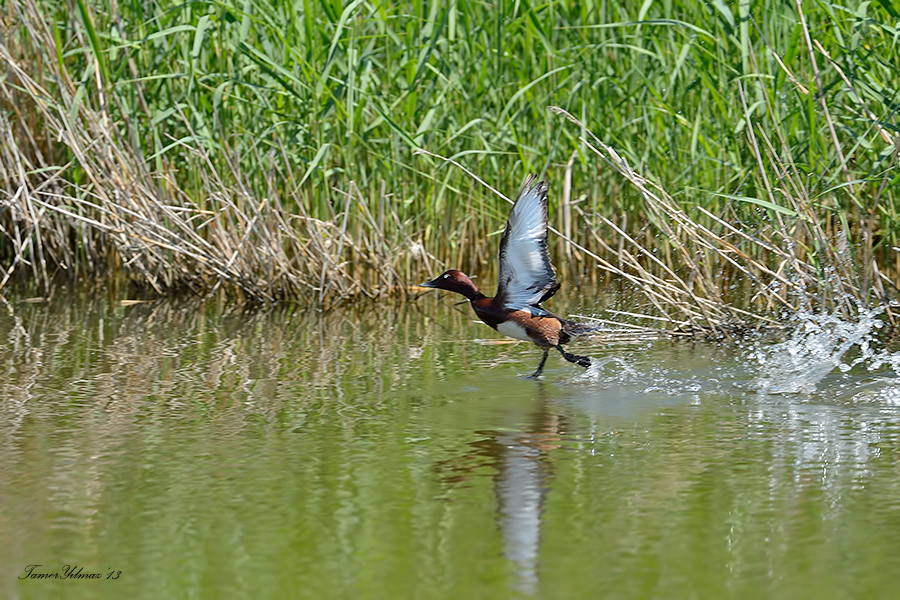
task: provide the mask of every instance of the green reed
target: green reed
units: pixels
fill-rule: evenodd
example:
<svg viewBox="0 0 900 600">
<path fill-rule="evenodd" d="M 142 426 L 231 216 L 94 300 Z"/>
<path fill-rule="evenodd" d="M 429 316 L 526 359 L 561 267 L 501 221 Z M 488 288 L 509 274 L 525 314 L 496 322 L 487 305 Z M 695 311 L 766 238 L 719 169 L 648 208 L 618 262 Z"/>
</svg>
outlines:
<svg viewBox="0 0 900 600">
<path fill-rule="evenodd" d="M 35 213 L 7 211 L 0 250 L 6 269 L 29 268 L 43 280 L 59 268 L 86 273 L 113 264 L 162 291 L 183 285 L 204 291 L 221 283 L 254 298 L 308 298 L 319 302 L 392 292 L 450 265 L 485 273 L 490 267 L 508 207 L 460 170 L 417 149 L 452 158 L 507 195 L 513 195 L 527 172 L 538 171 L 551 182 L 552 220 L 588 249 L 600 251 L 595 236 L 622 247 L 601 219 L 614 222 L 677 269 L 685 269 L 678 246 L 648 212 L 645 199 L 594 154 L 582 139 L 589 129 L 638 171 L 664 188 L 696 223 L 716 226 L 699 208 L 794 252 L 827 279 L 832 266 L 829 251 L 853 262 L 854 289 L 863 302 L 892 293 L 878 273 L 895 273 L 898 265 L 898 110 L 900 99 L 897 15 L 889 2 L 850 6 L 777 2 L 645 3 L 621 7 L 602 2 L 395 3 L 304 1 L 169 3 L 23 0 L 10 6 L 4 22 L 3 57 L 36 82 L 27 86 L 14 69 L 1 83 L 4 145 L 0 175 L 7 201 L 23 202 L 16 190 L 58 191 Z M 594 260 L 560 243 L 573 277 L 597 277 Z M 143 198 L 113 223 L 103 220 L 119 206 L 115 197 L 96 199 L 101 188 Z M 581 121 L 580 128 L 547 109 L 559 106 Z M 148 221 L 142 233 L 122 229 L 128 221 Z M 758 261 L 775 260 L 756 249 Z"/>
</svg>

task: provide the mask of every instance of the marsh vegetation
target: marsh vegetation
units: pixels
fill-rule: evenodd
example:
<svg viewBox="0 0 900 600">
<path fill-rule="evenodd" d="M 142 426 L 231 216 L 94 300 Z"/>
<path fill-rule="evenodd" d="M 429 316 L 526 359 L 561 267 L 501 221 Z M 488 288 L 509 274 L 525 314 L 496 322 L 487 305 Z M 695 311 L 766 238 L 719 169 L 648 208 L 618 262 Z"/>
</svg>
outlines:
<svg viewBox="0 0 900 600">
<path fill-rule="evenodd" d="M 831 4 L 795 2 L 637 4 L 621 7 L 605 3 L 486 3 L 263 2 L 169 3 L 17 0 L 4 10 L 0 43 L 0 288 L 21 277 L 46 290 L 54 278 L 105 279 L 116 273 L 153 293 L 218 291 L 240 300 L 331 305 L 350 299 L 408 293 L 408 285 L 451 266 L 488 277 L 508 206 L 465 171 L 510 195 L 528 172 L 539 172 L 550 181 L 555 257 L 567 282 L 617 283 L 643 294 L 641 314 L 685 331 L 759 326 L 806 308 L 852 313 L 856 306 L 885 306 L 889 321 L 900 263 L 898 83 L 898 16 L 890 3 Z"/>
</svg>

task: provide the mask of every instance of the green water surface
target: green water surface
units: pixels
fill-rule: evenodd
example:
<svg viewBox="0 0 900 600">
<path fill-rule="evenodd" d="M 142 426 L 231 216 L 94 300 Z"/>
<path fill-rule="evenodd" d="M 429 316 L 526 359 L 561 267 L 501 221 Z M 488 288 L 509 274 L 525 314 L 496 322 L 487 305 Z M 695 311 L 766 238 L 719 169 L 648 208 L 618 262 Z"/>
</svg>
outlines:
<svg viewBox="0 0 900 600">
<path fill-rule="evenodd" d="M 0 597 L 15 598 L 891 598 L 900 596 L 900 391 L 892 371 L 829 375 L 813 396 L 761 396 L 747 388 L 756 369 L 745 348 L 728 343 L 655 342 L 574 344 L 571 350 L 592 355 L 601 366 L 589 373 L 552 355 L 542 382 L 517 377 L 534 369 L 541 351 L 525 344 L 491 344 L 500 337 L 452 302 L 430 296 L 405 304 L 356 307 L 324 314 L 299 308 L 244 311 L 213 302 L 155 302 L 126 306 L 107 293 L 66 291 L 40 303 L 10 296 L 0 311 Z M 27 578 L 32 575 L 82 575 L 63 579 Z"/>
</svg>

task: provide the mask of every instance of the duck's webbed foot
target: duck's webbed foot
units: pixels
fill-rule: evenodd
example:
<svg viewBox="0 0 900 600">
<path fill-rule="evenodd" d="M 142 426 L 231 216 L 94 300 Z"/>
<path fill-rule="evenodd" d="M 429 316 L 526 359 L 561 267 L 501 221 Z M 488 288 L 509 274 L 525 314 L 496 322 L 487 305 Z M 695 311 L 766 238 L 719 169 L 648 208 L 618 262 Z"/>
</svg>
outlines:
<svg viewBox="0 0 900 600">
<path fill-rule="evenodd" d="M 568 361 L 586 368 L 590 367 L 591 363 L 590 357 L 571 354 L 566 351 L 560 346 L 556 346 L 564 358 Z"/>
<path fill-rule="evenodd" d="M 543 351 L 543 355 L 541 360 L 535 372 L 525 378 L 529 379 L 536 379 L 541 373 L 547 359 L 549 349 L 544 347 Z"/>
</svg>

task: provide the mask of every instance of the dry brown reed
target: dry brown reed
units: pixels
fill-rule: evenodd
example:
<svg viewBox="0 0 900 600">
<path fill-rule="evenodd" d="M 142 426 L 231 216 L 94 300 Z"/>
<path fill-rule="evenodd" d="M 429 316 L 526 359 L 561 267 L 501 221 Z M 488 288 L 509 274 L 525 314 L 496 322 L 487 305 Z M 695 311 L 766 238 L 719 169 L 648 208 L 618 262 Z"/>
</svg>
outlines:
<svg viewBox="0 0 900 600">
<path fill-rule="evenodd" d="M 596 216 L 614 235 L 604 237 L 595 229 L 590 230 L 595 241 L 616 264 L 589 252 L 599 268 L 629 281 L 647 297 L 658 315 L 629 315 L 643 318 L 660 319 L 678 331 L 703 331 L 716 336 L 748 328 L 768 327 L 778 324 L 778 316 L 803 311 L 835 311 L 851 319 L 860 307 L 881 306 L 893 327 L 895 319 L 884 284 L 894 285 L 880 270 L 872 252 L 871 235 L 865 236 L 866 250 L 860 265 L 852 259 L 850 248 L 857 245 L 845 228 L 829 236 L 824 221 L 811 206 L 810 194 L 788 153 L 779 156 L 761 128 L 757 131 L 766 143 L 765 157 L 780 176 L 778 194 L 788 201 L 790 219 L 775 210 L 776 220 L 769 229 L 751 232 L 697 205 L 698 217 L 690 217 L 660 185 L 637 172 L 616 151 L 591 132 L 580 120 L 557 106 L 549 110 L 566 118 L 587 134 L 579 139 L 592 153 L 616 171 L 638 191 L 644 200 L 649 223 L 657 232 L 651 239 L 663 240 L 678 256 L 666 262 L 607 217 Z M 735 298 L 726 287 L 738 276 L 750 285 L 751 300 Z M 760 161 L 764 160 L 750 124 L 750 144 Z M 816 248 L 816 265 L 807 260 L 810 248 Z M 768 190 L 771 198 L 776 194 L 773 187 Z M 606 240 L 618 240 L 618 247 Z"/>
<path fill-rule="evenodd" d="M 430 256 L 409 236 L 383 195 L 378 204 L 385 209 L 376 216 L 368 212 L 369 202 L 352 182 L 340 193 L 345 202 L 329 221 L 307 215 L 300 200 L 289 198 L 296 211 L 286 210 L 273 182 L 270 197 L 253 197 L 245 188 L 225 185 L 224 181 L 243 181 L 239 170 L 222 177 L 202 147 L 187 140 L 171 140 L 176 150 L 153 160 L 144 157 L 130 139 L 129 123 L 115 120 L 101 97 L 99 110 L 83 100 L 83 91 L 51 53 L 44 53 L 44 71 L 57 75 L 52 81 L 34 79 L 7 44 L 0 44 L 0 59 L 7 73 L 0 81 L 0 181 L 0 234 L 7 249 L 0 285 L 5 286 L 16 271 L 25 268 L 45 291 L 58 271 L 68 271 L 71 277 L 107 277 L 110 272 L 125 272 L 130 279 L 161 294 L 183 289 L 202 294 L 223 288 L 255 301 L 304 300 L 323 305 L 358 296 L 377 297 L 403 288 L 411 265 L 430 264 Z M 33 1 L 18 6 L 34 46 L 54 47 L 53 34 Z M 187 165 L 202 176 L 206 197 L 193 199 L 177 183 L 176 170 Z M 272 168 L 272 179 L 291 176 Z M 61 156 L 73 157 L 61 167 L 56 159 Z M 348 217 L 353 214 L 354 231 L 348 231 Z M 188 118 L 182 115 L 185 127 L 192 127 Z M 30 49 L 18 48 L 18 58 Z"/>
</svg>

